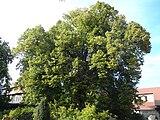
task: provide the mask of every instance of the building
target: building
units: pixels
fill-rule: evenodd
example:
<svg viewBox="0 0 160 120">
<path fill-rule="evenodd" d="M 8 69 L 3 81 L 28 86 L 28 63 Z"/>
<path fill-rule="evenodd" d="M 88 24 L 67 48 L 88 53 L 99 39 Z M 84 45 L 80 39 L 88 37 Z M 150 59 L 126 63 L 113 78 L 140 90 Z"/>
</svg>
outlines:
<svg viewBox="0 0 160 120">
<path fill-rule="evenodd" d="M 24 93 L 21 87 L 15 87 L 11 88 L 11 90 L 8 95 L 10 96 L 10 102 L 8 103 L 19 104 L 17 103 L 22 103 L 23 101 L 23 93 Z"/>
<path fill-rule="evenodd" d="M 139 110 L 141 114 L 143 114 L 144 117 L 148 119 L 151 118 L 155 118 L 155 120 L 160 120 L 160 87 L 155 87 L 153 88 L 142 88 L 138 89 L 138 93 L 137 93 L 139 97 L 143 100 L 143 104 L 139 106 Z"/>
<path fill-rule="evenodd" d="M 20 106 L 24 106 L 23 105 L 19 104 L 23 102 L 23 93 L 24 93 L 21 87 L 12 87 L 10 92 L 8 93 L 7 94 L 8 97 L 9 95 L 10 101 L 9 103 L 3 102 L 3 105 L 1 102 L 0 107 L 0 120 L 2 117 L 2 111 L 7 110 L 9 110 L 14 109 Z M 6 90 L 1 88 L 0 88 L 0 92 L 3 96 L 3 92 Z M 5 119 L 7 120 L 7 118 Z"/>
</svg>

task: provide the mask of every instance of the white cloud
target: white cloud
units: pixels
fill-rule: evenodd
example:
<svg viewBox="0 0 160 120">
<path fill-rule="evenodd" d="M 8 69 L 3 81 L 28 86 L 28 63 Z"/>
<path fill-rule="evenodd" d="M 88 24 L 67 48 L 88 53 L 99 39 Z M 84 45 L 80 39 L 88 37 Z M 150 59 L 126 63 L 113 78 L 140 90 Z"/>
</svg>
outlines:
<svg viewBox="0 0 160 120">
<path fill-rule="evenodd" d="M 160 69 L 159 71 L 160 67 L 160 55 L 158 56 L 154 56 L 149 55 L 145 56 L 145 61 L 143 66 L 142 67 L 142 77 L 140 81 L 140 84 L 137 86 L 141 87 L 145 87 L 143 86 L 148 87 L 155 87 L 159 86 L 159 79 Z"/>
<path fill-rule="evenodd" d="M 61 18 L 62 14 L 68 9 L 63 2 L 59 2 L 59 0 L 22 0 L 15 0 L 13 1 L 7 0 L 3 1 L 0 1 L 1 6 L 0 9 L 1 20 L 0 25 L 0 34 L 2 38 L 10 42 L 11 47 L 15 47 L 16 45 L 17 40 L 20 36 L 27 28 L 31 28 L 37 25 L 41 24 L 45 28 L 47 29 L 56 23 L 57 20 Z"/>
</svg>

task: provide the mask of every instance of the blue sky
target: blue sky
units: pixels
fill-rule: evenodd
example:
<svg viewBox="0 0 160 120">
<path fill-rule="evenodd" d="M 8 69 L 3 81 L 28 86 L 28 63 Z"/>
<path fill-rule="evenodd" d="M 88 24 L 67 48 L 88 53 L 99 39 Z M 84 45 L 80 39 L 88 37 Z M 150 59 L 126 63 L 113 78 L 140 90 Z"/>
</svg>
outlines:
<svg viewBox="0 0 160 120">
<path fill-rule="evenodd" d="M 57 20 L 61 18 L 62 15 L 73 9 L 79 8 L 88 7 L 93 4 L 95 4 L 97 0 L 65 0 L 65 2 L 59 2 L 59 0 L 4 0 L 0 0 L 0 13 L 1 17 L 0 22 L 0 36 L 6 41 L 8 41 L 11 47 L 16 47 L 17 40 L 24 31 L 28 28 L 32 28 L 37 25 L 41 25 L 47 30 L 56 23 Z M 145 62 L 143 67 L 142 65 L 142 77 L 138 86 L 139 87 L 155 87 L 160 86 L 159 78 L 160 70 L 159 72 L 160 66 L 160 9 L 159 4 L 160 6 L 160 0 L 99 0 L 109 4 L 119 11 L 119 13 L 125 15 L 128 22 L 133 21 L 140 23 L 151 35 L 151 40 L 152 48 L 151 53 L 145 56 Z M 14 81 L 19 77 L 19 73 L 15 70 L 15 66 L 17 61 L 15 60 L 9 67 L 10 73 Z"/>
</svg>

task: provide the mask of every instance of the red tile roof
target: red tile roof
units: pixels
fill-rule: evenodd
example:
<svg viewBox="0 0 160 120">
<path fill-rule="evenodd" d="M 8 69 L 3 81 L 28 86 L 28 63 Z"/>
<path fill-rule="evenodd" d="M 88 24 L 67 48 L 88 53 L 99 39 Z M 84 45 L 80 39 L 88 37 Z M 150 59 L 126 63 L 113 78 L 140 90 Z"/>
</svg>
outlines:
<svg viewBox="0 0 160 120">
<path fill-rule="evenodd" d="M 138 89 L 138 93 L 136 94 L 141 94 L 141 95 L 145 94 L 143 95 L 148 94 L 153 94 L 154 100 L 154 102 L 145 102 L 142 106 L 141 104 L 140 109 L 145 109 L 146 110 L 153 109 L 157 106 L 155 105 L 160 105 L 160 87 L 156 87 L 152 88 L 142 88 Z"/>
</svg>

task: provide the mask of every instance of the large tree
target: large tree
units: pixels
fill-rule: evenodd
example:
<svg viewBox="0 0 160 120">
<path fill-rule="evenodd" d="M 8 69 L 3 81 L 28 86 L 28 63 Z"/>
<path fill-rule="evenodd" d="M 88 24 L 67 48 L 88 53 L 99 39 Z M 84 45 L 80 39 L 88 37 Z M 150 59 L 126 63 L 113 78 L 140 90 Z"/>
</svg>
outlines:
<svg viewBox="0 0 160 120">
<path fill-rule="evenodd" d="M 0 37 L 0 104 L 2 105 L 3 102 L 7 102 L 9 100 L 7 96 L 6 97 L 7 91 L 9 91 L 10 86 L 10 82 L 11 78 L 8 72 L 8 64 L 10 64 L 12 62 L 13 56 L 12 56 L 10 47 L 9 47 L 7 42 L 3 41 Z"/>
<path fill-rule="evenodd" d="M 31 104 L 36 104 L 43 97 L 45 97 L 52 102 L 57 101 L 59 105 L 63 105 L 67 107 L 71 105 L 80 110 L 84 108 L 86 103 L 94 104 L 97 108 L 97 111 L 109 110 L 109 111 L 118 116 L 118 120 L 124 120 L 128 118 L 134 108 L 132 103 L 136 96 L 136 86 L 141 76 L 141 65 L 143 65 L 144 55 L 150 52 L 151 47 L 149 39 L 150 39 L 150 34 L 139 24 L 135 22 L 127 23 L 124 16 L 117 13 L 119 12 L 109 5 L 102 2 L 98 2 L 89 8 L 73 10 L 63 16 L 63 20 L 57 22 L 49 31 L 45 31 L 42 26 L 38 26 L 32 29 L 27 29 L 20 38 L 15 53 L 21 58 L 19 66 L 22 71 L 22 75 L 19 80 L 25 91 L 25 101 Z"/>
</svg>

